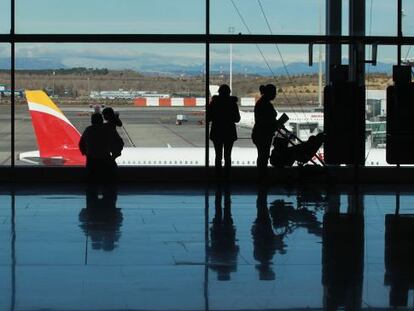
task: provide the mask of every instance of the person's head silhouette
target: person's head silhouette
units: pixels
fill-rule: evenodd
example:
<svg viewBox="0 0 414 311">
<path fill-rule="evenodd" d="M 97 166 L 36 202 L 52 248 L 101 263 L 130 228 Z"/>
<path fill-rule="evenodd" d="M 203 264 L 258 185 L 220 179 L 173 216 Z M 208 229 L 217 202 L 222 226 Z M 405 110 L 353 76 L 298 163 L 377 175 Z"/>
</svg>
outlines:
<svg viewBox="0 0 414 311">
<path fill-rule="evenodd" d="M 231 91 L 229 86 L 227 84 L 223 84 L 219 87 L 218 92 L 220 96 L 230 96 Z"/>
<path fill-rule="evenodd" d="M 120 119 L 119 120 L 119 115 L 117 115 L 113 109 L 114 108 L 109 107 L 105 107 L 102 112 L 104 119 L 108 122 L 113 124 L 117 126 L 122 126 L 122 123 Z"/>
<path fill-rule="evenodd" d="M 260 85 L 259 89 L 260 93 L 260 95 L 264 95 L 265 91 L 265 86 L 264 85 Z"/>
<path fill-rule="evenodd" d="M 91 117 L 91 121 L 92 125 L 99 125 L 103 124 L 103 118 L 101 114 L 99 113 L 93 113 Z"/>
<path fill-rule="evenodd" d="M 272 84 L 268 84 L 265 86 L 261 85 L 259 89 L 261 94 L 268 100 L 272 100 L 275 99 L 277 93 L 276 88 L 276 86 Z"/>
</svg>

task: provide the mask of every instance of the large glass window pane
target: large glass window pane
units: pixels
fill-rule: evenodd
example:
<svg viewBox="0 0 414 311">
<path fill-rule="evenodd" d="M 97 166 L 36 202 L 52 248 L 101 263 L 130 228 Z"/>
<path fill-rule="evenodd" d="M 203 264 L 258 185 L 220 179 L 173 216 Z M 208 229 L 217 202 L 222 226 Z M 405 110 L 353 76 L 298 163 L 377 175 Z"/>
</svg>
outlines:
<svg viewBox="0 0 414 311">
<path fill-rule="evenodd" d="M 371 0 L 366 2 L 366 35 L 379 36 L 393 36 L 397 35 L 397 1 L 379 0 Z"/>
<path fill-rule="evenodd" d="M 7 1 L 2 1 L 0 4 L 0 32 L 1 34 L 10 33 L 10 18 L 11 14 L 10 9 L 10 3 L 12 2 L 5 0 Z"/>
<path fill-rule="evenodd" d="M 386 161 L 386 121 L 387 109 L 386 90 L 388 86 L 393 85 L 392 72 L 392 68 L 397 62 L 397 47 L 381 46 L 378 49 L 377 67 L 370 64 L 366 65 L 366 153 L 366 166 L 386 166 L 390 165 Z M 370 56 L 371 47 L 366 49 L 368 60 Z"/>
<path fill-rule="evenodd" d="M 233 0 L 227 1 L 211 0 L 211 32 L 214 33 L 226 34 L 232 32 L 246 34 L 252 33 L 255 34 L 291 34 L 316 35 L 325 33 L 325 1 L 321 0 L 286 0 L 282 1 L 262 0 L 255 1 L 247 0 Z"/>
<path fill-rule="evenodd" d="M 205 5 L 203 0 L 183 0 L 173 1 L 163 0 L 145 1 L 125 0 L 121 1 L 113 0 L 102 1 L 92 0 L 59 1 L 59 5 L 56 5 L 56 1 L 48 0 L 33 1 L 29 0 L 16 0 L 16 32 L 22 33 L 129 33 L 203 33 L 205 29 Z"/>
<path fill-rule="evenodd" d="M 25 116 L 16 121 L 16 149 L 19 154 L 19 164 L 80 165 L 83 161 L 66 152 L 62 142 L 66 139 L 76 150 L 80 135 L 90 123 L 90 115 L 95 111 L 101 111 L 106 107 L 111 107 L 118 112 L 123 124 L 117 129 L 125 144 L 122 156 L 117 159 L 119 165 L 166 165 L 170 166 L 195 165 L 204 165 L 205 127 L 205 97 L 204 60 L 205 50 L 203 45 L 143 44 L 18 44 L 16 81 L 18 89 L 29 90 L 44 90 L 43 100 L 36 94 L 29 98 L 31 93 L 26 93 L 27 99 L 22 107 Z M 38 113 L 44 113 L 58 118 L 58 126 L 62 126 L 61 132 L 55 124 L 53 130 L 47 128 L 47 120 Z M 80 133 L 65 134 L 63 129 L 69 123 Z M 27 101 L 37 104 L 28 113 Z M 50 98 L 54 103 L 53 109 L 45 108 Z M 69 118 L 67 122 L 61 120 L 63 115 Z M 56 115 L 57 106 L 63 111 Z M 60 139 L 53 141 L 51 135 Z"/>
<path fill-rule="evenodd" d="M 411 1 L 407 0 L 403 0 L 403 21 L 402 19 L 403 27 L 403 35 L 406 36 L 413 36 L 414 34 L 414 23 L 413 19 L 414 15 L 414 3 Z"/>
<path fill-rule="evenodd" d="M 256 166 L 257 153 L 256 148 L 252 141 L 251 135 L 254 124 L 254 107 L 256 102 L 260 97 L 259 85 L 274 84 L 277 88 L 277 95 L 273 103 L 278 113 L 278 118 L 285 112 L 290 118 L 285 125 L 287 129 L 293 133 L 302 141 L 306 141 L 309 137 L 323 131 L 323 124 L 322 97 L 324 82 L 324 58 L 325 50 L 324 46 L 315 46 L 314 63 L 310 68 L 308 64 L 308 46 L 302 45 L 236 45 L 222 44 L 211 46 L 211 60 L 210 87 L 213 92 L 222 84 L 231 84 L 232 95 L 237 96 L 242 120 L 237 124 L 238 138 L 233 147 L 233 166 Z M 299 140 L 295 139 L 291 142 L 297 144 Z M 319 50 L 322 54 L 319 62 Z M 210 156 L 214 159 L 215 153 Z"/>
<path fill-rule="evenodd" d="M 11 105 L 10 107 L 11 102 L 10 81 L 11 83 L 10 68 L 10 44 L 0 44 L 0 121 L 0 165 L 10 165 L 11 161 L 11 126 L 10 120 Z"/>
</svg>

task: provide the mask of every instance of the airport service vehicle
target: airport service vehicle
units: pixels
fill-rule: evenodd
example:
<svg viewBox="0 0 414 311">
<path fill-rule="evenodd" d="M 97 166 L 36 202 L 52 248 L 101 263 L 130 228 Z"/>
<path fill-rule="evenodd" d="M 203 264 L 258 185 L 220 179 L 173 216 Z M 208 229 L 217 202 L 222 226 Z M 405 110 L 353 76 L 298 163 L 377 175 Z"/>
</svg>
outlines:
<svg viewBox="0 0 414 311">
<path fill-rule="evenodd" d="M 26 97 L 39 150 L 25 152 L 19 153 L 19 160 L 34 165 L 84 166 L 86 162 L 86 158 L 80 153 L 78 145 L 81 136 L 79 132 L 50 98 L 45 92 L 38 90 L 26 91 Z M 116 161 L 121 166 L 204 166 L 205 152 L 205 148 L 167 147 L 148 148 L 134 147 L 127 147 L 123 149 L 122 154 Z M 232 166 L 256 166 L 257 152 L 255 148 L 246 148 L 234 147 L 232 154 Z M 385 149 L 371 149 L 368 154 L 366 161 L 366 165 L 382 166 L 388 165 L 385 161 Z M 214 148 L 209 149 L 210 154 L 209 165 L 214 166 Z M 252 127 L 251 123 L 245 123 L 244 126 Z"/>
</svg>

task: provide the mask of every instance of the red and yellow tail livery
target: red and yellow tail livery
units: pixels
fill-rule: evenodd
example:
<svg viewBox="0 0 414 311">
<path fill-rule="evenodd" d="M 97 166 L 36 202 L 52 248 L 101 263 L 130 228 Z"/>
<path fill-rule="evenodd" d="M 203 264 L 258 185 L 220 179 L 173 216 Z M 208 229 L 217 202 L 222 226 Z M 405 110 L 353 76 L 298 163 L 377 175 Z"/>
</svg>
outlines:
<svg viewBox="0 0 414 311">
<path fill-rule="evenodd" d="M 39 156 L 44 164 L 77 165 L 85 166 L 85 157 L 80 153 L 78 145 L 81 136 L 78 131 L 65 116 L 62 112 L 53 102 L 44 91 L 37 90 L 31 91 L 27 90 L 25 93 L 28 104 L 37 141 L 39 148 Z"/>
</svg>

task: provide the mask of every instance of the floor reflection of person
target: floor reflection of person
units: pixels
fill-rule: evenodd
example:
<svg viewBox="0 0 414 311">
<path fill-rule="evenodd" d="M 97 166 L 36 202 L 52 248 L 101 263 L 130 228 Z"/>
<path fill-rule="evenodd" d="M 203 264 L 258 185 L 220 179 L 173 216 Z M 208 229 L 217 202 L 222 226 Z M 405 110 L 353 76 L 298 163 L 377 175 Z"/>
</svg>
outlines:
<svg viewBox="0 0 414 311">
<path fill-rule="evenodd" d="M 223 281 L 230 280 L 231 273 L 237 271 L 237 258 L 239 251 L 239 247 L 236 243 L 236 230 L 233 221 L 231 211 L 231 203 L 230 192 L 227 187 L 224 191 L 224 210 L 222 207 L 222 201 L 223 193 L 222 188 L 218 185 L 215 195 L 215 213 L 210 230 L 210 235 L 211 243 L 208 252 L 210 260 L 209 265 L 210 269 L 217 272 L 217 279 Z"/>
<path fill-rule="evenodd" d="M 237 103 L 238 98 L 234 96 L 230 96 L 231 92 L 230 87 L 224 83 L 218 90 L 218 95 L 213 96 L 211 101 L 207 108 L 207 120 L 212 123 L 210 134 L 210 138 L 213 142 L 216 156 L 215 159 L 215 167 L 217 180 L 223 177 L 227 180 L 229 178 L 231 166 L 231 154 L 233 145 L 237 138 L 236 123 L 240 122 L 240 115 Z M 225 165 L 224 176 L 222 176 L 222 168 L 223 150 L 224 152 L 224 159 Z"/>
<path fill-rule="evenodd" d="M 259 273 L 259 280 L 275 280 L 275 273 L 272 268 L 273 258 L 277 250 L 284 247 L 283 240 L 276 235 L 275 234 L 272 227 L 272 222 L 267 204 L 267 189 L 260 187 L 258 194 L 256 203 L 257 209 L 257 216 L 254 222 L 251 230 L 254 250 L 253 252 L 254 258 L 259 263 L 255 266 Z"/>
<path fill-rule="evenodd" d="M 384 284 L 390 286 L 389 297 L 389 306 L 395 308 L 409 306 L 410 295 L 409 293 L 414 287 L 414 216 L 411 214 L 387 214 L 385 217 L 385 269 Z"/>
<path fill-rule="evenodd" d="M 329 212 L 324 215 L 323 224 L 322 265 L 322 283 L 324 287 L 324 310 L 337 310 L 341 308 L 352 311 L 361 309 L 362 301 L 363 280 L 364 258 L 364 222 L 362 214 L 346 214 Z"/>
<path fill-rule="evenodd" d="M 93 185 L 88 187 L 86 194 L 86 208 L 82 209 L 79 215 L 80 226 L 87 237 L 91 239 L 92 248 L 96 250 L 113 251 L 116 247 L 121 235 L 120 229 L 122 225 L 123 217 L 121 209 L 116 207 L 117 195 L 117 190 L 115 186 L 111 185 L 104 186 L 102 190 L 102 198 L 99 197 L 97 187 Z"/>
</svg>

